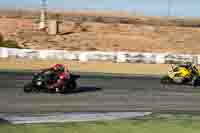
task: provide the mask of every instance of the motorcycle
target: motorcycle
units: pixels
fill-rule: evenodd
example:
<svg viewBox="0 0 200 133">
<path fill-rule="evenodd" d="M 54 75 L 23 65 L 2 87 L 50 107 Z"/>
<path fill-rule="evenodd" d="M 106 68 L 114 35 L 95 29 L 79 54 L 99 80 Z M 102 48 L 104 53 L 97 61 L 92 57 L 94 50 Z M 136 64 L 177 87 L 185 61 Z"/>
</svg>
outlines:
<svg viewBox="0 0 200 133">
<path fill-rule="evenodd" d="M 79 75 L 75 75 L 70 73 L 70 79 L 66 79 L 64 82 L 64 85 L 59 88 L 57 88 L 50 90 L 47 88 L 48 85 L 54 82 L 55 82 L 57 77 L 53 74 L 46 74 L 42 72 L 38 73 L 36 73 L 34 74 L 32 79 L 30 83 L 25 84 L 24 88 L 24 92 L 28 93 L 33 92 L 56 92 L 56 89 L 58 89 L 58 92 L 62 93 L 66 93 L 70 91 L 75 91 L 73 90 L 77 89 L 77 84 L 76 80 L 81 77 Z"/>
<path fill-rule="evenodd" d="M 191 84 L 194 86 L 196 86 L 200 84 L 200 70 L 197 69 L 195 65 L 194 66 L 193 64 L 191 68 L 187 68 L 182 66 L 177 66 L 171 65 L 171 67 L 172 69 L 165 75 L 161 77 L 161 83 L 165 84 L 169 83 L 186 84 L 190 83 Z"/>
</svg>

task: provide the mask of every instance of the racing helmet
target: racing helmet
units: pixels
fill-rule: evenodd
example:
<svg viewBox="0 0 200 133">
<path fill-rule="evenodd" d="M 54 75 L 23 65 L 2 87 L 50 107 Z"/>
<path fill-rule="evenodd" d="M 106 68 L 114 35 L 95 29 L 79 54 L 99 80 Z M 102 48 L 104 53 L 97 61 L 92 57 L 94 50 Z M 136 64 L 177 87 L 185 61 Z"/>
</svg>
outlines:
<svg viewBox="0 0 200 133">
<path fill-rule="evenodd" d="M 54 64 L 52 67 L 52 69 L 56 72 L 64 72 L 65 70 L 65 69 L 64 65 L 60 64 Z"/>
<path fill-rule="evenodd" d="M 185 63 L 189 66 L 192 66 L 193 65 L 192 62 L 187 62 Z"/>
<path fill-rule="evenodd" d="M 192 62 L 187 62 L 186 61 L 185 66 L 187 69 L 191 69 L 193 65 Z"/>
</svg>

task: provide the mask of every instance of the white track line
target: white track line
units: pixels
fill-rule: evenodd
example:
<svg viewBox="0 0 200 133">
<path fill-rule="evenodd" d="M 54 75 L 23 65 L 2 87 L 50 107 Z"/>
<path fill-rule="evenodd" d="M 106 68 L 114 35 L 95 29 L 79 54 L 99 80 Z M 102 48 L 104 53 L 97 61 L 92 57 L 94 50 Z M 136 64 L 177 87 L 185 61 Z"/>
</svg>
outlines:
<svg viewBox="0 0 200 133">
<path fill-rule="evenodd" d="M 13 124 L 21 124 L 38 123 L 50 123 L 69 122 L 78 122 L 91 121 L 108 120 L 123 119 L 127 119 L 132 118 L 141 117 L 152 114 L 151 112 L 114 112 L 100 113 L 97 112 L 93 113 L 54 113 L 44 114 L 32 115 L 28 115 L 6 114 L 0 114 L 0 118 L 4 120 L 8 121 Z"/>
</svg>

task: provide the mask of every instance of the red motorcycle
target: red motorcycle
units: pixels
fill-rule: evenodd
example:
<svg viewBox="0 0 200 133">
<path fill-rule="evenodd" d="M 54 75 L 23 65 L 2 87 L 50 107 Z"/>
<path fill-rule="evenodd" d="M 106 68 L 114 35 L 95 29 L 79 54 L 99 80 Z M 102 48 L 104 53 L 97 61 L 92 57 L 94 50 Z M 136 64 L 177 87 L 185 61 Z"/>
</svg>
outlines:
<svg viewBox="0 0 200 133">
<path fill-rule="evenodd" d="M 73 90 L 77 89 L 77 84 L 76 80 L 81 77 L 79 76 L 81 75 L 75 75 L 70 73 L 70 78 L 68 79 L 64 79 L 64 83 L 58 88 L 56 88 L 48 89 L 48 86 L 54 83 L 54 81 L 55 83 L 58 77 L 55 74 L 51 73 L 50 74 L 41 72 L 39 73 L 35 73 L 33 76 L 32 81 L 24 86 L 24 92 L 28 93 L 33 92 L 53 92 L 66 93 L 70 91 L 75 91 Z"/>
</svg>

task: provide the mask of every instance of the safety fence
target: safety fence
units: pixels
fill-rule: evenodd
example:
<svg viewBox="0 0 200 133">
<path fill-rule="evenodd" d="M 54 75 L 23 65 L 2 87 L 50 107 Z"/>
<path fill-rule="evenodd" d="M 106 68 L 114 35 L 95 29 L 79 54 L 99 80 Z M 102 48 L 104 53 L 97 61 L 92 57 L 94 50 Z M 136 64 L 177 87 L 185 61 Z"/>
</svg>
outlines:
<svg viewBox="0 0 200 133">
<path fill-rule="evenodd" d="M 136 63 L 157 64 L 163 64 L 189 62 L 193 62 L 197 64 L 200 64 L 200 55 L 179 54 L 167 53 L 153 53 L 133 52 L 120 52 L 122 51 L 116 52 L 112 52 L 92 51 L 75 51 L 55 50 L 44 50 L 24 49 L 8 48 L 0 47 L 0 58 L 11 58 L 9 57 L 28 59 L 35 59 L 46 60 L 50 59 L 61 60 L 73 60 L 82 62 L 97 61 L 106 61 L 118 63 Z"/>
</svg>

